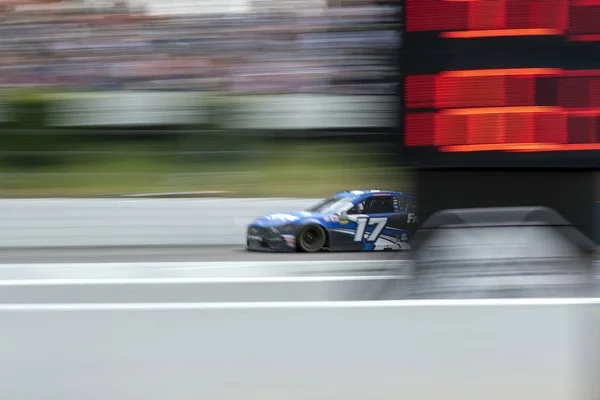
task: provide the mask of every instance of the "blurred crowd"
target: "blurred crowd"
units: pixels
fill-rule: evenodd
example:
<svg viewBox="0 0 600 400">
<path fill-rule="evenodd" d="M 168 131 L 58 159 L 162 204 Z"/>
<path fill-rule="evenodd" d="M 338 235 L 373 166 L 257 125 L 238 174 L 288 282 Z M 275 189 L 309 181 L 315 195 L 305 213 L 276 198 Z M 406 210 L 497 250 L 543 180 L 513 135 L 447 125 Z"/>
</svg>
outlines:
<svg viewBox="0 0 600 400">
<path fill-rule="evenodd" d="M 391 5 L 362 4 L 351 7 L 262 11 L 217 15 L 157 15 L 123 3 L 116 3 L 100 8 L 70 1 L 43 0 L 8 3 L 2 0 L 0 15 L 0 87 L 58 87 L 78 89 L 168 89 L 279 93 L 277 92 L 388 93 L 394 91 L 396 55 L 400 40 L 397 30 L 397 10 Z"/>
</svg>

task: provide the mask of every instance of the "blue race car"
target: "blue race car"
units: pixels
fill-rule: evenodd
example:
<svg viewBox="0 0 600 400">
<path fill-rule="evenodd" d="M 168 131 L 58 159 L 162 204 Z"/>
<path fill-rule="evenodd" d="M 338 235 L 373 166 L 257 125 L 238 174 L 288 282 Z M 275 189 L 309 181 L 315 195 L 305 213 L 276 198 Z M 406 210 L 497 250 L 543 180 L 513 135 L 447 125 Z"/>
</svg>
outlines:
<svg viewBox="0 0 600 400">
<path fill-rule="evenodd" d="M 255 219 L 247 228 L 247 249 L 258 251 L 288 251 L 317 252 L 322 250 L 335 251 L 361 251 L 410 250 L 409 241 L 417 225 L 417 197 L 399 192 L 374 190 L 355 190 L 337 193 L 304 211 L 274 214 Z"/>
</svg>

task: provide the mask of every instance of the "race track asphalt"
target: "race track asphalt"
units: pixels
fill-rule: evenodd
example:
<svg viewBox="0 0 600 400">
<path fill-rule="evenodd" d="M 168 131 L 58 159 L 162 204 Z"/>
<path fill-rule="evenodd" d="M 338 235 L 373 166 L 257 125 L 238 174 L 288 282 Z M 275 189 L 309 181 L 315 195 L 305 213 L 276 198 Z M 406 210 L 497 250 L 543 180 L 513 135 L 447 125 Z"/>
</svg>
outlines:
<svg viewBox="0 0 600 400">
<path fill-rule="evenodd" d="M 248 252 L 243 247 L 223 246 L 166 246 L 164 247 L 96 247 L 74 248 L 32 248 L 0 249 L 0 263 L 7 264 L 32 263 L 115 263 L 138 262 L 237 262 L 284 261 L 368 260 L 395 260 L 407 258 L 407 252 L 365 252 L 333 253 L 325 252 L 312 254 L 296 253 L 268 253 Z"/>
<path fill-rule="evenodd" d="M 375 253 L 321 253 L 313 254 L 291 253 L 264 253 L 248 252 L 242 247 L 141 247 L 111 248 L 96 248 L 0 249 L 0 304 L 34 304 L 131 303 L 311 301 L 377 300 L 387 288 L 395 286 L 404 279 L 400 270 L 393 268 L 397 263 L 387 261 L 406 258 L 406 253 L 397 252 Z M 263 281 L 281 277 L 284 281 Z M 325 275 L 329 280 L 321 281 Z"/>
</svg>

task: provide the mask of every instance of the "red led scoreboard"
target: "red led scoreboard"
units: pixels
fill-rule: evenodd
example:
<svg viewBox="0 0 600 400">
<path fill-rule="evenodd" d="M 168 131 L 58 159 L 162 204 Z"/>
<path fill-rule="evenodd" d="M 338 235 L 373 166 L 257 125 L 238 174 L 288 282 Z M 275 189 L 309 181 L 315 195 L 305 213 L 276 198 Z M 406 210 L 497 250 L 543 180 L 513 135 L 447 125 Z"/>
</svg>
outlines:
<svg viewBox="0 0 600 400">
<path fill-rule="evenodd" d="M 405 23 L 406 32 L 437 32 L 441 38 L 471 38 L 523 36 L 564 36 L 571 41 L 594 41 L 600 39 L 600 1 L 596 0 L 406 0 L 405 7 L 406 12 Z"/>
<path fill-rule="evenodd" d="M 403 72 L 403 157 L 409 162 L 424 166 L 484 167 L 488 166 L 567 167 L 600 168 L 600 0 L 405 0 L 403 54 L 401 65 Z"/>
</svg>

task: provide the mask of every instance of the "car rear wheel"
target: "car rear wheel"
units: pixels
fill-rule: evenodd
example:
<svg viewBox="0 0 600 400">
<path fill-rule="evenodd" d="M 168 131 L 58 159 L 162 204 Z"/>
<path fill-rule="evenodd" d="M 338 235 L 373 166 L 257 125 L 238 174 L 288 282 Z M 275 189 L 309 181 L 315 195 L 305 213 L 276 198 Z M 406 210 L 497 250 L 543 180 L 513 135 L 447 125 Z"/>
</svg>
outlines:
<svg viewBox="0 0 600 400">
<path fill-rule="evenodd" d="M 299 248 L 302 251 L 311 253 L 316 252 L 321 250 L 325 244 L 326 240 L 326 235 L 325 231 L 322 227 L 314 225 L 310 225 L 303 228 L 299 234 L 297 240 Z"/>
</svg>

